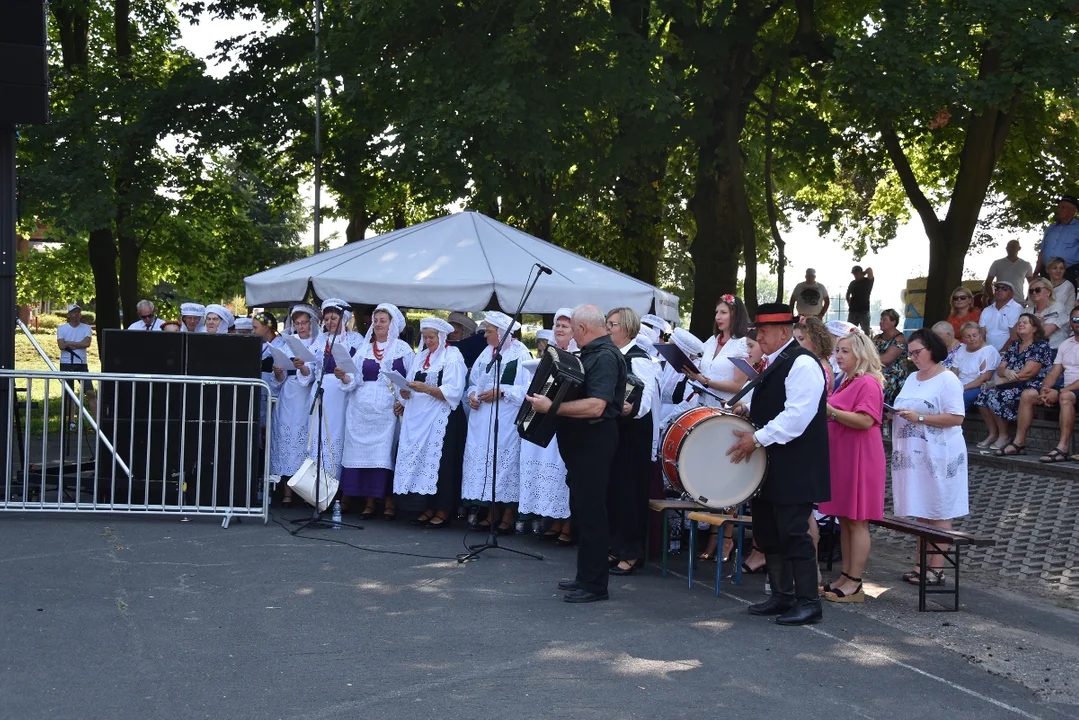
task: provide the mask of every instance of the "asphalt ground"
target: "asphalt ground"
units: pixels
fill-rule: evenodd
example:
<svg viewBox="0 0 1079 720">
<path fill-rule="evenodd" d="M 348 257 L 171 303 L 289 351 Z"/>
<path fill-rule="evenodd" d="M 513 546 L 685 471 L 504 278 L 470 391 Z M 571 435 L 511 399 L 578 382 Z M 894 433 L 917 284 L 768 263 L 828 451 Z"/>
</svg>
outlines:
<svg viewBox="0 0 1079 720">
<path fill-rule="evenodd" d="M 867 588 L 876 597 L 861 607 L 826 605 L 823 625 L 788 629 L 746 614 L 746 604 L 762 598 L 762 579 L 755 575 L 713 597 L 713 565 L 704 563 L 692 590 L 685 584 L 685 555 L 672 560 L 673 573 L 664 579 L 656 567 L 611 582 L 611 601 L 584 605 L 565 604 L 555 584 L 573 574 L 574 552 L 527 537 L 505 538 L 505 546 L 543 552 L 542 561 L 493 550 L 464 566 L 453 559 L 462 548 L 463 524 L 438 532 L 375 519 L 363 530 L 311 530 L 307 534 L 363 547 L 292 537 L 279 524 L 234 523 L 227 531 L 210 519 L 0 515 L 0 718 L 234 718 L 673 718 L 688 717 L 969 718 L 1079 718 L 1079 613 L 1052 602 L 965 581 L 962 613 L 917 613 L 915 589 L 890 579 L 907 566 L 907 557 L 875 555 Z"/>
</svg>

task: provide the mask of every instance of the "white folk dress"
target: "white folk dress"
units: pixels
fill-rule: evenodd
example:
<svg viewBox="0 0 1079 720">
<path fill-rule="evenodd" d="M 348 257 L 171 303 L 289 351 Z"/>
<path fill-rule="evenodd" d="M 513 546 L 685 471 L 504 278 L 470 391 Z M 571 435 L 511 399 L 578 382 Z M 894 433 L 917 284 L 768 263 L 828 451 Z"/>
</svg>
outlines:
<svg viewBox="0 0 1079 720">
<path fill-rule="evenodd" d="M 427 372 L 427 384 L 439 387 L 445 399 L 439 400 L 425 393 L 411 392 L 410 398 L 402 400 L 405 407 L 393 484 L 394 494 L 414 493 L 434 496 L 438 490 L 439 474 L 446 434 L 451 414 L 460 404 L 464 395 L 467 374 L 464 359 L 457 347 L 449 346 L 438 351 L 427 371 L 422 368 L 428 356 L 426 348 L 417 355 L 407 377 L 412 382 L 418 372 Z M 441 371 L 442 376 L 440 384 L 437 377 Z"/>
<path fill-rule="evenodd" d="M 911 423 L 896 415 L 894 421 L 891 479 L 895 515 L 938 520 L 957 518 L 968 514 L 968 475 L 967 452 L 961 426 L 938 428 L 915 422 Z M 916 373 L 908 377 L 893 404 L 895 408 L 913 410 L 920 414 L 965 414 L 962 385 L 954 373 L 946 370 L 924 382 L 919 381 Z"/>
<path fill-rule="evenodd" d="M 477 395 L 496 387 L 505 393 L 499 405 L 498 471 L 495 477 L 492 466 L 494 403 L 483 403 L 469 414 L 462 475 L 462 499 L 491 502 L 492 475 L 497 481 L 495 502 L 515 503 L 519 501 L 520 483 L 520 458 L 521 440 L 515 422 L 516 416 L 527 390 L 532 375 L 520 364 L 531 358 L 531 354 L 521 342 L 514 340 L 503 349 L 503 377 L 496 383 L 491 346 L 486 347 L 472 367 L 468 393 Z"/>
<path fill-rule="evenodd" d="M 345 415 L 345 443 L 342 464 L 348 468 L 371 468 L 394 469 L 393 452 L 398 420 L 393 411 L 394 405 L 400 396 L 395 386 L 381 373 L 393 367 L 407 375 L 416 354 L 404 340 L 394 339 L 384 351 L 377 378 L 368 379 L 363 369 L 366 361 L 375 362 L 374 341 L 355 354 L 353 360 L 361 370 L 361 377 L 348 375 L 349 382 L 341 388 L 349 397 Z"/>
<path fill-rule="evenodd" d="M 335 478 L 340 479 L 345 441 L 345 414 L 348 398 L 343 389 L 343 384 L 332 374 L 337 364 L 326 349 L 331 337 L 321 333 L 317 347 L 315 367 L 318 374 L 327 369 L 323 381 L 323 406 L 324 424 L 322 428 L 322 462 L 324 467 L 334 473 Z M 363 337 L 351 331 L 337 337 L 335 344 L 341 344 L 353 350 L 363 344 Z M 318 429 L 311 427 L 311 443 L 307 454 L 316 461 Z"/>
<path fill-rule="evenodd" d="M 284 350 L 288 346 L 281 335 L 276 335 L 270 343 L 263 343 L 262 352 L 262 360 L 264 364 L 268 365 L 267 360 L 272 359 L 271 346 Z M 259 412 L 260 427 L 264 428 L 266 424 L 266 419 L 268 404 L 268 395 L 264 390 L 261 394 Z M 274 379 L 274 375 L 272 369 L 269 371 L 261 371 L 261 379 L 268 384 L 273 392 L 276 384 Z"/>
<path fill-rule="evenodd" d="M 748 343 L 745 338 L 733 338 L 728 341 L 714 358 L 718 342 L 714 335 L 704 343 L 703 355 L 700 362 L 700 372 L 706 377 L 714 381 L 734 381 L 737 368 L 730 362 L 730 358 L 740 358 L 747 359 L 749 355 Z M 716 407 L 721 406 L 721 401 L 708 395 L 704 395 L 700 404 Z M 725 400 L 733 397 L 734 393 L 715 390 L 710 391 Z"/>
<path fill-rule="evenodd" d="M 271 385 L 278 400 L 274 413 L 271 435 L 271 474 L 290 477 L 298 470 L 305 457 L 311 423 L 310 409 L 313 383 L 316 378 L 316 363 L 308 363 L 309 376 L 305 376 L 294 368 L 282 368 L 288 373 L 280 384 L 271 376 Z M 319 338 L 315 336 L 304 341 L 305 346 L 314 353 L 317 349 Z"/>
<path fill-rule="evenodd" d="M 546 448 L 522 439 L 520 453 L 520 492 L 519 513 L 559 519 L 568 518 L 570 514 L 569 505 L 569 489 L 566 483 L 566 469 L 558 450 L 557 437 L 554 437 Z"/>
</svg>

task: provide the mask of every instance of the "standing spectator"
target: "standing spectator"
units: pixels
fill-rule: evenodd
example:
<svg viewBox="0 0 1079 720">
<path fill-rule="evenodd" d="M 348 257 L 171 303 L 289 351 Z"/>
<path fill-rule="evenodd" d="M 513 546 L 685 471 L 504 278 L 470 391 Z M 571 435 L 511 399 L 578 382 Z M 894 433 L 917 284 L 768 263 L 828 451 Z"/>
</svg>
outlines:
<svg viewBox="0 0 1079 720">
<path fill-rule="evenodd" d="M 1073 282 L 1079 274 L 1079 222 L 1076 218 L 1076 214 L 1079 209 L 1079 199 L 1070 195 L 1061 195 L 1056 211 L 1057 221 L 1046 229 L 1041 244 L 1036 271 L 1041 273 L 1052 258 L 1058 257 L 1064 260 L 1067 268 L 1065 277 Z"/>
<path fill-rule="evenodd" d="M 138 302 L 136 309 L 140 319 L 128 327 L 129 330 L 135 330 L 160 331 L 164 323 L 161 319 L 157 317 L 155 306 L 151 301 L 145 299 Z"/>
<path fill-rule="evenodd" d="M 93 332 L 91 326 L 81 322 L 82 312 L 80 305 L 72 304 L 67 309 L 68 322 L 57 327 L 57 343 L 60 349 L 60 371 L 89 373 L 87 361 L 87 349 L 92 342 Z M 82 381 L 83 395 L 91 415 L 96 417 L 96 396 L 92 382 Z M 77 405 L 64 395 L 69 425 L 73 430 Z M 74 390 L 74 381 L 67 380 L 67 384 Z"/>
<path fill-rule="evenodd" d="M 951 299 L 952 309 L 947 320 L 952 326 L 957 337 L 962 334 L 962 325 L 972 321 L 977 323 L 981 315 L 981 309 L 976 307 L 973 300 L 973 293 L 965 287 L 961 286 L 953 290 Z"/>
<path fill-rule="evenodd" d="M 1018 253 L 1021 248 L 1019 240 L 1010 240 L 1006 246 L 1006 257 L 994 261 L 990 267 L 988 275 L 984 284 L 984 288 L 987 295 L 995 281 L 1009 281 L 1018 297 L 1025 297 L 1025 284 L 1032 279 L 1034 274 L 1031 265 L 1026 261 L 1018 258 Z"/>
<path fill-rule="evenodd" d="M 1051 280 L 1040 277 L 1032 280 L 1030 287 L 1030 296 L 1031 300 L 1028 306 L 1043 322 L 1043 331 L 1051 349 L 1055 352 L 1069 334 L 1069 327 L 1067 320 L 1069 310 L 1058 301 L 1054 293 Z"/>
<path fill-rule="evenodd" d="M 987 342 L 999 351 L 1003 351 L 1004 347 L 1014 338 L 1013 329 L 1023 310 L 1022 306 L 1014 300 L 1014 287 L 1010 281 L 1002 280 L 993 283 L 993 291 L 994 303 L 981 310 L 979 324 L 986 328 Z"/>
<path fill-rule="evenodd" d="M 884 402 L 891 405 L 899 392 L 908 373 L 907 362 L 907 339 L 898 329 L 899 315 L 894 309 L 887 309 L 882 312 L 880 319 L 881 333 L 873 339 L 880 357 L 884 382 Z"/>
<path fill-rule="evenodd" d="M 487 342 L 483 333 L 477 334 L 478 325 L 466 312 L 454 311 L 449 314 L 448 321 L 454 330 L 449 336 L 449 344 L 458 348 L 462 355 L 467 369 L 470 370 L 475 361 L 487 346 Z"/>
<path fill-rule="evenodd" d="M 870 297 L 874 282 L 874 276 L 872 268 L 867 268 L 863 271 L 861 266 L 857 265 L 852 268 L 854 279 L 849 283 L 845 298 L 848 305 L 848 322 L 861 328 L 867 336 L 871 332 L 870 325 Z"/>
<path fill-rule="evenodd" d="M 1017 337 L 1002 355 L 1001 361 L 998 367 L 996 385 L 983 387 L 975 403 L 989 429 L 989 437 L 978 445 L 983 446 L 995 437 L 995 441 L 990 445 L 997 455 L 1025 455 L 1025 446 L 1012 442 L 1010 434 L 1010 423 L 1017 421 L 1019 401 L 1023 391 L 1031 388 L 1039 391 L 1052 363 L 1051 349 L 1044 337 L 1043 326 L 1040 318 L 1030 313 L 1023 313 L 1015 326 Z"/>
<path fill-rule="evenodd" d="M 827 289 L 821 284 L 816 281 L 816 270 L 808 267 L 805 274 L 805 281 L 797 284 L 794 289 L 789 303 L 793 312 L 796 308 L 797 316 L 824 318 L 830 306 L 830 299 Z"/>
<path fill-rule="evenodd" d="M 1061 258 L 1053 257 L 1046 266 L 1045 273 L 1053 285 L 1053 291 L 1057 301 L 1065 308 L 1073 307 L 1076 303 L 1076 289 L 1073 281 L 1064 278 L 1067 268 L 1065 261 Z"/>
<path fill-rule="evenodd" d="M 1040 389 L 1030 388 L 1024 390 L 1020 398 L 1015 445 L 1023 448 L 1033 417 L 1033 408 L 1037 405 L 1048 407 L 1059 406 L 1059 426 L 1060 432 L 1057 446 L 1038 459 L 1043 463 L 1054 463 L 1068 461 L 1069 444 L 1075 424 L 1076 400 L 1079 389 L 1079 343 L 1074 335 L 1065 339 L 1060 346 L 1053 364 Z M 1068 315 L 1073 333 L 1079 333 L 1079 307 L 1073 307 Z M 1055 386 L 1063 377 L 1063 387 L 1058 391 Z"/>
<path fill-rule="evenodd" d="M 913 517 L 920 522 L 947 529 L 953 519 L 969 513 L 967 452 L 961 429 L 964 413 L 961 386 L 957 377 L 940 364 L 946 355 L 945 347 L 935 333 L 920 328 L 911 334 L 909 350 L 918 372 L 908 377 L 895 403 L 892 461 L 892 483 L 894 511 L 896 515 Z M 903 575 L 903 579 L 918 585 L 921 570 L 926 570 L 926 585 L 944 585 L 944 555 L 929 555 L 929 568 L 918 568 Z"/>
<path fill-rule="evenodd" d="M 981 387 L 993 377 L 1000 362 L 1000 353 L 985 342 L 985 329 L 974 322 L 967 322 L 960 328 L 964 344 L 956 354 L 951 370 L 956 373 L 963 385 L 964 406 L 968 409 L 973 405 L 979 394 Z"/>
</svg>

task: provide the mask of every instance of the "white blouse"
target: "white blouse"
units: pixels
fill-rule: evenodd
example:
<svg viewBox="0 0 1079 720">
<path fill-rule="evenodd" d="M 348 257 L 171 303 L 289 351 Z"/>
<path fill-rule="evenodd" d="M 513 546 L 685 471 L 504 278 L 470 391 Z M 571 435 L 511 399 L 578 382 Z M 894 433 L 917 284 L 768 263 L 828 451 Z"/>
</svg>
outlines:
<svg viewBox="0 0 1079 720">
<path fill-rule="evenodd" d="M 730 358 L 739 358 L 748 359 L 749 355 L 748 343 L 745 338 L 731 338 L 716 355 L 717 339 L 714 335 L 705 342 L 700 367 L 701 374 L 713 381 L 734 381 L 737 368 L 730 362 Z M 703 404 L 711 406 L 718 406 L 722 403 L 715 398 L 706 395 L 703 399 Z M 716 390 L 711 391 L 725 400 L 730 398 L 736 393 Z"/>
</svg>

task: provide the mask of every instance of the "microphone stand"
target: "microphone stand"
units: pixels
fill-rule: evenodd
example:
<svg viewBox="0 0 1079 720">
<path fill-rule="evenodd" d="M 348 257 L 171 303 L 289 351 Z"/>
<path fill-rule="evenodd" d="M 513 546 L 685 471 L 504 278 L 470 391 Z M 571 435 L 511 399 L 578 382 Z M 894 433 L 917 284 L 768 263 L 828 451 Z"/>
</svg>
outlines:
<svg viewBox="0 0 1079 720">
<path fill-rule="evenodd" d="M 502 348 L 512 335 L 514 325 L 520 318 L 524 305 L 531 294 L 541 275 L 550 271 L 537 263 L 532 266 L 540 268 L 533 279 L 530 274 L 531 283 L 526 289 L 513 316 L 510 320 L 508 329 L 494 350 L 492 359 L 495 367 L 495 378 L 493 404 L 493 429 L 494 437 L 492 449 L 492 495 L 491 508 L 495 507 L 498 465 L 499 416 L 501 391 L 499 389 L 502 377 Z M 470 552 L 457 555 L 457 562 L 463 563 L 477 557 L 483 552 L 489 549 L 501 550 L 541 560 L 545 558 L 541 555 L 498 545 L 496 525 L 489 513 L 489 533 L 485 543 L 468 546 Z M 518 366 L 518 373 L 522 369 Z"/>
<path fill-rule="evenodd" d="M 321 485 L 321 475 L 323 470 L 322 455 L 322 448 L 324 417 L 323 397 L 324 393 L 323 383 L 326 372 L 326 364 L 324 359 L 317 383 L 311 407 L 309 411 L 309 417 L 314 415 L 316 408 L 318 413 L 317 424 L 317 435 L 315 501 L 312 517 L 306 520 L 301 519 L 291 520 L 292 524 L 301 524 L 290 533 L 294 536 L 309 527 L 326 528 L 347 526 L 359 529 L 364 529 L 362 525 L 339 522 L 326 521 L 319 510 Z M 340 333 L 336 331 L 331 339 L 329 347 L 331 358 L 333 348 Z M 344 319 L 343 312 L 337 330 L 341 330 Z M 332 508 L 329 504 L 326 509 L 332 512 Z"/>
</svg>

